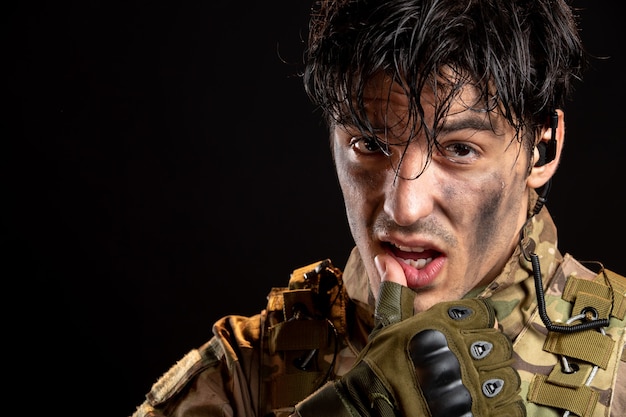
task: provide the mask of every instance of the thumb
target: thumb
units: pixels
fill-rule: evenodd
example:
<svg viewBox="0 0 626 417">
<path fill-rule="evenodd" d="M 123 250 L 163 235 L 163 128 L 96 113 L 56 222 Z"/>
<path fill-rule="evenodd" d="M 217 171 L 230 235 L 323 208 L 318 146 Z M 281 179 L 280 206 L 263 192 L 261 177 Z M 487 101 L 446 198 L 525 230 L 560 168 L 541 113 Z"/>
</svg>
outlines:
<svg viewBox="0 0 626 417">
<path fill-rule="evenodd" d="M 402 268 L 397 261 L 391 256 L 387 254 L 382 254 L 375 257 L 375 264 L 380 275 L 381 281 L 375 309 L 375 328 L 370 336 L 373 337 L 382 328 L 401 321 L 414 315 L 414 306 L 415 292 L 408 288 L 405 276 Z"/>
<path fill-rule="evenodd" d="M 403 270 L 398 261 L 390 255 L 386 253 L 377 255 L 374 259 L 375 265 L 381 278 L 381 282 L 393 282 L 407 287 L 407 281 Z"/>
</svg>

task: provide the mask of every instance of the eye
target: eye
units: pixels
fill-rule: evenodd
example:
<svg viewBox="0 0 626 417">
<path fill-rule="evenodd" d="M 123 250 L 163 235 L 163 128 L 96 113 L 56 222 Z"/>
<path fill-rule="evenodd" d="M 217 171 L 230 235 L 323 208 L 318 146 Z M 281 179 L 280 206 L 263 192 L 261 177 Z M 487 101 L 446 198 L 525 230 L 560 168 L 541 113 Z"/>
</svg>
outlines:
<svg viewBox="0 0 626 417">
<path fill-rule="evenodd" d="M 478 158 L 479 154 L 475 148 L 469 145 L 462 143 L 452 143 L 441 147 L 441 154 L 448 159 L 454 162 L 461 163 L 469 163 L 476 160 Z"/>
<path fill-rule="evenodd" d="M 350 146 L 358 152 L 365 155 L 371 155 L 379 153 L 389 156 L 388 145 L 376 137 L 353 137 L 350 141 Z"/>
</svg>

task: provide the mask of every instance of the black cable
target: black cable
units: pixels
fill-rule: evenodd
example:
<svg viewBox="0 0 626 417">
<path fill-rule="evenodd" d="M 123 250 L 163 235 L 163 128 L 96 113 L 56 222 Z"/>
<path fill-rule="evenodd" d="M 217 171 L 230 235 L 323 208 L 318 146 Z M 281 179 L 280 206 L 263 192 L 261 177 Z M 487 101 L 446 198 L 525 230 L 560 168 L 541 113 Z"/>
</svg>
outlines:
<svg viewBox="0 0 626 417">
<path fill-rule="evenodd" d="M 535 253 L 531 252 L 530 255 L 532 266 L 535 286 L 538 304 L 539 314 L 544 324 L 548 330 L 561 333 L 570 333 L 603 327 L 607 327 L 609 324 L 609 319 L 597 319 L 574 325 L 557 325 L 553 324 L 548 315 L 546 310 L 545 299 L 541 276 L 541 272 L 539 258 Z"/>
<path fill-rule="evenodd" d="M 545 204 L 547 201 L 547 196 L 550 190 L 551 186 L 552 179 L 549 179 L 543 186 L 538 196 L 537 200 L 533 209 L 533 215 L 538 214 L 541 209 Z"/>
</svg>

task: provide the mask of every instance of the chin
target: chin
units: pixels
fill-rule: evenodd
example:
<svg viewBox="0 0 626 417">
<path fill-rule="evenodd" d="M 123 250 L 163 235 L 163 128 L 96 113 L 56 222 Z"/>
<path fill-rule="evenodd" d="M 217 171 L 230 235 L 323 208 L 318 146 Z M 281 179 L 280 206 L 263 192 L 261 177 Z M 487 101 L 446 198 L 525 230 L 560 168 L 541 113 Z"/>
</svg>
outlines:
<svg viewBox="0 0 626 417">
<path fill-rule="evenodd" d="M 462 295 L 457 293 L 456 291 L 451 291 L 442 289 L 436 290 L 421 289 L 415 292 L 417 293 L 414 303 L 414 309 L 415 313 L 419 313 L 428 309 L 437 303 L 447 301 L 458 300 L 462 298 Z"/>
</svg>

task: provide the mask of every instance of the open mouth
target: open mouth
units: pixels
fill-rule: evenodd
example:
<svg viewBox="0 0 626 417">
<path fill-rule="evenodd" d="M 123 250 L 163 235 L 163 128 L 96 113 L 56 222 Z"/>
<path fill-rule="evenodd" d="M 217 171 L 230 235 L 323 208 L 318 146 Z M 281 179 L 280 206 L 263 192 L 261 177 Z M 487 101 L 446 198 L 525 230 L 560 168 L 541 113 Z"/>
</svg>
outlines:
<svg viewBox="0 0 626 417">
<path fill-rule="evenodd" d="M 399 260 L 407 265 L 408 265 L 419 270 L 424 268 L 436 258 L 442 254 L 436 250 L 428 249 L 421 247 L 411 247 L 387 243 L 389 251 Z"/>
</svg>

